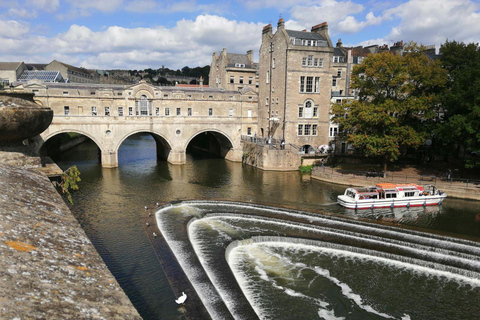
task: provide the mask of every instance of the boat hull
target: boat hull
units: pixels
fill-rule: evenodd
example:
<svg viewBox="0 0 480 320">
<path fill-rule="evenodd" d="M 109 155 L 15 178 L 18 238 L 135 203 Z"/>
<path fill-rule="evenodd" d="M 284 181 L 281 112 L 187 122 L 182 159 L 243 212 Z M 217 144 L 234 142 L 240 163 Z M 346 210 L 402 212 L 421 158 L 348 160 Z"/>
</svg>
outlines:
<svg viewBox="0 0 480 320">
<path fill-rule="evenodd" d="M 444 192 L 443 194 L 439 195 L 429 196 L 424 196 L 412 198 L 392 199 L 370 199 L 358 200 L 356 201 L 350 197 L 343 195 L 339 195 L 337 199 L 337 203 L 347 208 L 352 209 L 366 209 L 387 208 L 406 207 L 427 206 L 440 205 L 447 196 Z"/>
</svg>

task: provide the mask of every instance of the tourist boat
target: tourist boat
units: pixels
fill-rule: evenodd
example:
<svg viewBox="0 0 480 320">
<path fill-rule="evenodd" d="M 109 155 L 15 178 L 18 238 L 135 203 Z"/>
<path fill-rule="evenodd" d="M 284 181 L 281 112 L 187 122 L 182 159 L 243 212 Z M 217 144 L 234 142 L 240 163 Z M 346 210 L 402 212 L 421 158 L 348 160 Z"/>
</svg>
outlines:
<svg viewBox="0 0 480 320">
<path fill-rule="evenodd" d="M 383 208 L 408 207 L 421 206 L 440 205 L 447 196 L 447 194 L 438 190 L 435 186 L 431 185 L 404 184 L 382 183 L 378 183 L 375 187 L 347 188 L 344 194 L 337 197 L 337 202 L 344 207 L 351 209 L 368 209 Z"/>
</svg>

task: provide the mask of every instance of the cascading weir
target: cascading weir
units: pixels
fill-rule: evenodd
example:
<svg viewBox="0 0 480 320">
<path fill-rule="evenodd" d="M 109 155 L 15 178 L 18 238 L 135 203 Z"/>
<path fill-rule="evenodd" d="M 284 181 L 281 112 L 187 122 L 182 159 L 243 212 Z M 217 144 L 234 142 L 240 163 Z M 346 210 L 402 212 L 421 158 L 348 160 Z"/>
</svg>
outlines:
<svg viewBox="0 0 480 320">
<path fill-rule="evenodd" d="M 416 319 L 438 318 L 449 319 L 475 319 L 480 309 L 480 243 L 330 216 L 243 203 L 207 201 L 186 201 L 160 208 L 155 212 L 158 226 L 182 268 L 213 319 Z"/>
</svg>

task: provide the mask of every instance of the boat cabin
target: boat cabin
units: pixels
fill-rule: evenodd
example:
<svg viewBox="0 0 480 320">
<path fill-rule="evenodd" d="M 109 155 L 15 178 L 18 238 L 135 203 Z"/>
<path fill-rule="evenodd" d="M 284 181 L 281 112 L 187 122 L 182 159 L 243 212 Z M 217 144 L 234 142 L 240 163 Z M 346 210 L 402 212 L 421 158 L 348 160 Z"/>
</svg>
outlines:
<svg viewBox="0 0 480 320">
<path fill-rule="evenodd" d="M 404 184 L 382 183 L 378 183 L 375 187 L 357 188 L 349 188 L 345 191 L 345 195 L 348 196 L 356 201 L 358 200 L 377 199 L 388 199 L 407 198 L 438 194 L 438 189 L 434 186 L 422 186 L 415 184 Z"/>
</svg>

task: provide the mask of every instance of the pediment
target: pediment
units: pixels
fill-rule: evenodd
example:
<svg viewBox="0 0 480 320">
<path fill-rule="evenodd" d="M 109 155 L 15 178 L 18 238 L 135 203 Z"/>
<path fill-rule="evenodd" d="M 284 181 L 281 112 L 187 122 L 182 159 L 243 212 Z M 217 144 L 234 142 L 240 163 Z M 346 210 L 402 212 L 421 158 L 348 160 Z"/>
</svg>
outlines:
<svg viewBox="0 0 480 320">
<path fill-rule="evenodd" d="M 160 92 L 159 88 L 151 84 L 146 82 L 145 80 L 141 80 L 140 82 L 127 88 L 127 90 L 131 90 L 132 94 L 131 96 L 137 98 L 138 98 L 142 95 L 147 95 L 147 97 L 151 99 L 155 97 L 155 92 Z"/>
</svg>

